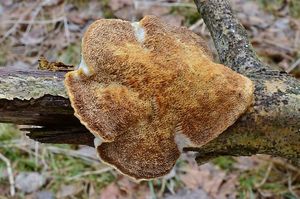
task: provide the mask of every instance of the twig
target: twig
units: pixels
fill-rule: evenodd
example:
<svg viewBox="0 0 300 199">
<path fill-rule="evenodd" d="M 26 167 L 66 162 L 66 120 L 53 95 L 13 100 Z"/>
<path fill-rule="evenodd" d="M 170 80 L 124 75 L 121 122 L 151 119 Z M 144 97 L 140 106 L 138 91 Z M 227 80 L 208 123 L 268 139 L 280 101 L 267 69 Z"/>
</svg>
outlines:
<svg viewBox="0 0 300 199">
<path fill-rule="evenodd" d="M 37 2 L 31 6 L 28 10 L 21 15 L 18 20 L 17 23 L 14 24 L 3 36 L 0 40 L 0 44 L 1 43 L 11 34 L 15 31 L 19 24 L 18 22 L 23 20 L 39 3 L 39 1 Z"/>
<path fill-rule="evenodd" d="M 35 154 L 35 164 L 38 165 L 39 153 L 39 143 L 37 142 L 35 142 L 35 150 L 34 148 Z"/>
<path fill-rule="evenodd" d="M 12 170 L 11 164 L 9 160 L 10 159 L 7 159 L 4 155 L 0 153 L 0 159 L 5 162 L 5 163 L 7 167 L 7 171 L 10 185 L 10 192 L 11 196 L 14 196 L 15 194 L 15 185 L 14 178 Z"/>
<path fill-rule="evenodd" d="M 67 41 L 68 45 L 70 42 L 70 33 L 68 23 L 67 18 L 65 15 L 63 22 L 64 20 L 64 26 L 65 34 Z"/>
<path fill-rule="evenodd" d="M 295 198 L 300 199 L 300 198 L 294 191 L 292 185 L 291 175 L 289 173 L 288 180 L 288 188 L 290 192 Z"/>
<path fill-rule="evenodd" d="M 22 143 L 21 139 L 11 139 L 13 140 L 6 141 L 2 141 L 1 140 L 0 147 L 4 147 L 2 148 L 7 147 L 11 147 L 22 144 Z"/>
<path fill-rule="evenodd" d="M 40 3 L 33 12 L 32 11 L 30 22 L 27 27 L 25 33 L 24 32 L 23 37 L 26 37 L 29 33 L 33 25 L 33 23 L 35 19 L 42 9 L 42 7 Z"/>
<path fill-rule="evenodd" d="M 175 184 L 174 186 L 174 181 L 171 179 L 169 183 L 166 184 L 166 186 L 171 193 L 171 194 L 175 195 L 175 189 L 174 191 Z"/>
<path fill-rule="evenodd" d="M 70 177 L 69 177 L 66 179 L 70 181 L 72 180 L 76 180 L 80 178 L 85 176 L 92 175 L 100 174 L 113 170 L 113 168 L 111 167 L 106 167 L 104 168 L 99 170 L 93 171 L 87 171 L 77 175 Z"/>
<path fill-rule="evenodd" d="M 300 66 L 300 57 L 296 62 L 289 67 L 286 71 L 288 73 L 292 72 L 299 64 Z"/>
<path fill-rule="evenodd" d="M 44 147 L 42 147 L 42 148 L 41 152 L 42 150 L 41 155 L 41 161 L 44 166 L 43 167 L 43 171 L 47 171 L 49 167 L 49 165 L 48 165 L 46 160 L 45 159 L 47 153 L 47 149 Z"/>
<path fill-rule="evenodd" d="M 273 165 L 273 163 L 271 162 L 268 167 L 265 175 L 263 179 L 260 183 L 255 186 L 256 188 L 260 188 L 263 184 L 264 185 L 268 178 L 272 169 Z"/>
<path fill-rule="evenodd" d="M 49 24 L 56 23 L 64 20 L 64 16 L 60 17 L 47 20 L 37 20 L 32 22 L 29 20 L 20 20 L 22 21 L 16 20 L 6 20 L 2 22 L 5 24 L 30 24 L 28 23 L 37 24 L 44 25 Z"/>
<path fill-rule="evenodd" d="M 67 41 L 68 45 L 70 42 L 70 33 L 68 24 L 68 20 L 66 16 L 67 15 L 64 15 L 64 21 L 63 19 L 64 25 L 65 34 Z M 65 2 L 63 5 L 63 10 L 65 14 L 65 4 Z"/>
<path fill-rule="evenodd" d="M 158 1 L 143 1 L 135 0 L 134 2 L 134 6 L 136 9 L 143 8 L 151 6 L 155 6 L 168 7 L 181 7 L 196 8 L 196 6 L 194 4 L 190 3 L 183 3 L 177 2 L 173 3 Z"/>
<path fill-rule="evenodd" d="M 258 158 L 264 160 L 268 162 L 272 162 L 273 163 L 281 166 L 287 168 L 287 169 L 297 173 L 298 174 L 300 174 L 300 170 L 296 167 L 290 164 L 285 161 L 275 158 L 266 157 L 262 156 L 258 156 Z"/>
<path fill-rule="evenodd" d="M 300 31 L 298 30 L 297 30 L 294 42 L 294 48 L 297 48 L 298 46 L 298 44 L 300 36 Z"/>
<path fill-rule="evenodd" d="M 161 189 L 159 190 L 158 194 L 157 194 L 159 198 L 163 198 L 162 197 L 165 191 L 166 187 L 167 180 L 163 178 L 162 181 Z"/>
<path fill-rule="evenodd" d="M 279 48 L 283 50 L 291 53 L 295 51 L 295 49 L 290 47 L 285 46 L 279 43 L 277 43 L 274 41 L 268 39 L 262 38 L 264 39 L 259 38 L 257 39 L 253 39 L 252 42 L 263 43 L 274 46 L 275 47 Z"/>
<path fill-rule="evenodd" d="M 205 23 L 203 23 L 201 31 L 201 34 L 204 35 L 206 27 Z"/>
<path fill-rule="evenodd" d="M 198 20 L 196 23 L 195 23 L 189 27 L 190 28 L 188 29 L 193 31 L 204 23 L 203 19 Z"/>
<path fill-rule="evenodd" d="M 62 154 L 63 154 L 67 156 L 71 156 L 83 159 L 83 160 L 94 163 L 99 163 L 99 161 L 97 157 L 94 158 L 90 156 L 85 156 L 81 154 L 74 150 L 70 150 L 61 148 L 53 147 L 54 146 L 50 146 L 46 147 L 46 148 L 53 153 Z"/>
<path fill-rule="evenodd" d="M 155 192 L 153 184 L 153 181 L 149 181 L 148 183 L 151 195 L 151 199 L 156 199 L 157 198 Z"/>
</svg>

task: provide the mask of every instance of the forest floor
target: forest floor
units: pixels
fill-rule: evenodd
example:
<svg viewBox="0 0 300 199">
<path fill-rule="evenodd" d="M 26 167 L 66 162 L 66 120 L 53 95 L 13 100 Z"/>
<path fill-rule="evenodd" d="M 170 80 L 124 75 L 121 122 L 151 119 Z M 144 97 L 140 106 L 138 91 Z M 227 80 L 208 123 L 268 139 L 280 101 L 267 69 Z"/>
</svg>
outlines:
<svg viewBox="0 0 300 199">
<path fill-rule="evenodd" d="M 147 182 L 136 183 L 123 176 L 97 159 L 93 148 L 82 146 L 40 144 L 28 139 L 24 132 L 20 132 L 17 126 L 6 124 L 0 124 L 0 199 L 9 198 L 43 199 L 60 198 L 90 198 L 113 199 L 122 198 L 153 199 L 157 198 L 172 199 L 184 198 L 188 199 L 257 198 L 280 198 L 295 199 L 300 198 L 300 170 L 283 159 L 260 155 L 248 157 L 219 157 L 206 164 L 199 166 L 194 161 L 192 153 L 184 154 L 178 162 L 170 174 L 160 179 Z M 80 60 L 80 50 L 81 38 L 87 26 L 95 20 L 101 18 L 118 18 L 135 21 L 148 14 L 159 16 L 168 23 L 177 26 L 185 26 L 206 38 L 217 60 L 217 56 L 207 29 L 191 0 L 90 0 L 29 0 L 25 1 L 17 0 L 0 0 L 0 67 L 7 67 L 26 70 L 36 69 L 39 57 L 43 56 L 52 61 L 60 61 L 66 64 L 77 65 Z M 247 30 L 252 43 L 257 53 L 263 61 L 280 70 L 284 70 L 296 77 L 300 77 L 300 0 L 231 0 L 236 15 Z M 11 197 L 11 191 L 16 191 L 15 197 Z M 9 178 L 15 182 L 11 187 Z"/>
</svg>

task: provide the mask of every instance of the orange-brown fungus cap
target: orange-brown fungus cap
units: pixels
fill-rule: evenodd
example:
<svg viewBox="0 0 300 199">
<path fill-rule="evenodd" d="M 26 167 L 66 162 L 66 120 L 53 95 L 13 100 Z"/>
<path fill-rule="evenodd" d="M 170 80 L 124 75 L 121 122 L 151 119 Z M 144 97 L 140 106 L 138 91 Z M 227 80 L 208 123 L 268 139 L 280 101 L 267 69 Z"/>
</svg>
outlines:
<svg viewBox="0 0 300 199">
<path fill-rule="evenodd" d="M 184 147 L 202 146 L 216 137 L 236 121 L 239 116 L 250 106 L 253 98 L 253 84 L 249 79 L 220 64 L 214 63 L 202 39 L 198 36 L 185 28 L 179 28 L 168 25 L 153 16 L 146 16 L 140 22 L 132 23 L 126 21 L 102 19 L 95 22 L 88 28 L 83 38 L 82 47 L 82 60 L 80 66 L 77 70 L 67 73 L 65 82 L 75 114 L 80 120 L 96 137 L 101 139 L 102 143 L 96 146 L 100 158 L 125 174 L 137 179 L 149 179 L 165 175 L 171 170 Z"/>
</svg>

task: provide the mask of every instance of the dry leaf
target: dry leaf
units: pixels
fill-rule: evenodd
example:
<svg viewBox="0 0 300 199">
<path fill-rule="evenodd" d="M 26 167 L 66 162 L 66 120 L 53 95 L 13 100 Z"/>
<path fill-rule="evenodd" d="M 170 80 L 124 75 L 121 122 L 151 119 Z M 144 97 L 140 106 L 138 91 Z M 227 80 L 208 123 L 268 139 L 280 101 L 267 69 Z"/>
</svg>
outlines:
<svg viewBox="0 0 300 199">
<path fill-rule="evenodd" d="M 256 167 L 260 164 L 261 161 L 256 158 L 258 157 L 254 156 L 250 156 L 252 157 L 239 157 L 235 158 L 236 162 L 234 164 L 234 168 L 238 169 L 243 171 L 250 170 Z"/>
<path fill-rule="evenodd" d="M 119 10 L 119 9 L 124 7 L 127 6 L 131 6 L 133 4 L 133 0 L 110 0 L 109 3 L 110 8 L 114 11 Z"/>
<path fill-rule="evenodd" d="M 133 199 L 131 198 L 140 199 L 148 199 L 150 196 L 149 187 L 144 183 L 140 183 L 134 182 L 130 179 L 128 177 L 122 176 L 118 179 L 117 183 L 121 192 L 121 198 L 124 199 Z"/>
<path fill-rule="evenodd" d="M 184 22 L 184 17 L 179 15 L 175 15 L 169 14 L 170 15 L 165 15 L 161 17 L 162 20 L 169 24 L 173 26 L 179 27 L 182 26 L 183 20 Z"/>
<path fill-rule="evenodd" d="M 70 185 L 66 185 L 62 187 L 61 188 L 59 192 L 57 194 L 57 198 L 64 198 L 69 196 L 73 196 L 77 194 L 82 191 L 82 186 L 79 184 L 74 184 Z"/>
<path fill-rule="evenodd" d="M 208 196 L 206 192 L 201 189 L 191 190 L 193 191 L 184 189 L 182 190 L 181 190 L 177 193 L 174 195 L 168 195 L 163 199 L 210 199 L 212 198 Z"/>
<path fill-rule="evenodd" d="M 121 197 L 119 197 L 121 193 L 120 194 L 120 190 L 118 186 L 114 183 L 111 184 L 106 187 L 101 191 L 101 195 L 100 199 L 118 199 Z"/>
<path fill-rule="evenodd" d="M 193 168 L 195 169 L 189 169 L 185 175 L 181 176 L 181 180 L 183 181 L 187 188 L 192 189 L 196 189 L 203 186 L 209 179 L 210 178 L 210 174 L 208 170 L 204 170 L 200 171 L 200 170 Z"/>
<path fill-rule="evenodd" d="M 215 198 L 215 196 L 217 196 L 219 192 L 219 190 L 225 178 L 226 174 L 222 171 L 218 169 L 214 166 L 210 164 L 206 164 L 199 167 L 189 167 L 189 166 L 185 168 L 186 174 L 182 175 L 180 177 L 182 181 L 183 181 L 187 188 L 194 190 L 201 188 L 207 193 L 211 196 Z"/>
<path fill-rule="evenodd" d="M 229 176 L 223 181 L 225 181 L 221 186 L 218 191 L 219 192 L 212 196 L 218 199 L 235 199 L 236 197 L 236 185 L 238 181 L 238 176 L 233 174 Z"/>
</svg>

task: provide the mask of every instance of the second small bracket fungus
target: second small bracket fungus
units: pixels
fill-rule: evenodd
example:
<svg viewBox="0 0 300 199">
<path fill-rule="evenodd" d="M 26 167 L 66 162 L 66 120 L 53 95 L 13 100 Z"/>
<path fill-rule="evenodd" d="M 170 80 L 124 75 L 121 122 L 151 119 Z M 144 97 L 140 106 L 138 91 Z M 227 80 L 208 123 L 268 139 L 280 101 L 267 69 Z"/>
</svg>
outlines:
<svg viewBox="0 0 300 199">
<path fill-rule="evenodd" d="M 165 175 L 171 170 L 184 147 L 200 147 L 215 138 L 236 121 L 240 115 L 244 113 L 253 101 L 253 83 L 247 78 L 220 64 L 214 63 L 202 38 L 185 28 L 179 28 L 168 25 L 153 16 L 146 16 L 140 22 L 132 24 L 126 21 L 111 19 L 103 19 L 95 21 L 87 30 L 83 37 L 82 50 L 82 64 L 77 70 L 67 73 L 65 83 L 75 114 L 80 120 L 96 137 L 95 145 L 100 158 L 123 173 L 137 179 L 151 179 Z"/>
</svg>

